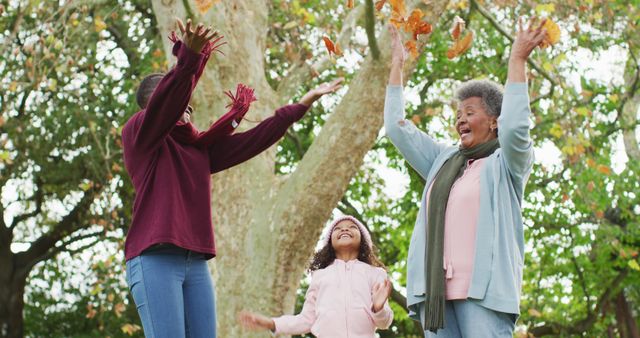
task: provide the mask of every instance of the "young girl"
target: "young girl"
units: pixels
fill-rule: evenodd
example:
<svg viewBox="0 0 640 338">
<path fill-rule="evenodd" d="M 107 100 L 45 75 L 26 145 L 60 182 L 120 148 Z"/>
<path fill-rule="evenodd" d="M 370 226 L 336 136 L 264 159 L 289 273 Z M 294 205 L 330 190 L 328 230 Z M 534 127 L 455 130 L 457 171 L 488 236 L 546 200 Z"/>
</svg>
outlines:
<svg viewBox="0 0 640 338">
<path fill-rule="evenodd" d="M 387 301 L 391 291 L 391 284 L 381 263 L 374 255 L 370 235 L 362 223 L 352 216 L 342 216 L 334 221 L 329 227 L 324 247 L 315 254 L 309 268 L 312 273 L 312 280 L 305 297 L 305 302 L 301 313 L 297 315 L 289 315 L 273 318 L 244 311 L 240 313 L 239 320 L 242 325 L 250 329 L 268 329 L 277 334 L 302 334 L 310 332 L 318 338 L 370 338 L 375 337 L 376 328 L 387 329 L 393 320 L 393 313 Z"/>
</svg>

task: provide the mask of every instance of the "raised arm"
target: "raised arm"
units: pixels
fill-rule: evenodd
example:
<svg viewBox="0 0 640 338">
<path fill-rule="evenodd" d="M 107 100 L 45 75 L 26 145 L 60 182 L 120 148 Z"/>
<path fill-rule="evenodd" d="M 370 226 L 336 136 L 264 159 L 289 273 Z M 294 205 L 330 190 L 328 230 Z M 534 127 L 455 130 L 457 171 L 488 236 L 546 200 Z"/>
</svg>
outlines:
<svg viewBox="0 0 640 338">
<path fill-rule="evenodd" d="M 404 157 L 417 172 L 425 179 L 426 179 L 433 162 L 439 153 L 447 147 L 435 142 L 432 138 L 422 131 L 417 128 L 412 122 L 405 119 L 402 73 L 405 57 L 405 52 L 398 32 L 394 25 L 388 25 L 392 42 L 392 60 L 389 81 L 386 94 L 384 112 L 384 124 L 386 134 Z"/>
<path fill-rule="evenodd" d="M 537 25 L 535 18 L 531 19 L 526 29 L 524 30 L 521 17 L 518 23 L 518 31 L 511 50 L 508 69 L 508 79 L 505 89 L 501 115 L 498 119 L 498 136 L 506 166 L 514 179 L 523 181 L 531 168 L 533 161 L 533 146 L 529 131 L 531 110 L 530 110 L 526 79 L 526 61 L 534 49 L 544 39 L 546 32 L 543 28 L 544 20 Z"/>
<path fill-rule="evenodd" d="M 302 118 L 311 105 L 323 95 L 334 92 L 341 86 L 342 79 L 341 78 L 329 83 L 323 84 L 305 94 L 299 103 L 283 106 L 276 111 L 275 115 L 266 119 L 253 128 L 247 131 L 226 136 L 218 140 L 208 148 L 210 160 L 210 169 L 211 173 L 218 172 L 244 162 L 252 158 L 268 148 L 279 140 L 285 133 L 288 128 L 295 122 Z"/>
<path fill-rule="evenodd" d="M 146 106 L 139 117 L 139 127 L 135 128 L 134 143 L 137 149 L 144 151 L 148 151 L 156 147 L 169 133 L 186 110 L 199 75 L 205 65 L 210 48 L 202 49 L 218 36 L 216 31 L 211 32 L 211 27 L 205 29 L 201 23 L 193 28 L 189 19 L 185 27 L 179 19 L 177 24 L 182 34 L 182 41 L 177 41 L 174 47 L 173 53 L 178 58 L 176 66 L 167 73 L 161 80 L 151 96 Z"/>
</svg>

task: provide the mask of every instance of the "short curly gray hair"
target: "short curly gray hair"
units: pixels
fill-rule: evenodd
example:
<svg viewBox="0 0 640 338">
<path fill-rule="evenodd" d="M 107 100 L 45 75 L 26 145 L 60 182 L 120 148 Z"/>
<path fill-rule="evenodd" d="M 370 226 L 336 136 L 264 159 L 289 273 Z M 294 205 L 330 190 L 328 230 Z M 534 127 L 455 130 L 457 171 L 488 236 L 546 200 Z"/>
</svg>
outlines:
<svg viewBox="0 0 640 338">
<path fill-rule="evenodd" d="M 480 97 L 488 114 L 496 117 L 500 116 L 503 96 L 503 91 L 501 86 L 494 81 L 486 80 L 471 80 L 461 84 L 456 90 L 454 96 L 457 101 L 460 102 L 472 97 Z"/>
</svg>

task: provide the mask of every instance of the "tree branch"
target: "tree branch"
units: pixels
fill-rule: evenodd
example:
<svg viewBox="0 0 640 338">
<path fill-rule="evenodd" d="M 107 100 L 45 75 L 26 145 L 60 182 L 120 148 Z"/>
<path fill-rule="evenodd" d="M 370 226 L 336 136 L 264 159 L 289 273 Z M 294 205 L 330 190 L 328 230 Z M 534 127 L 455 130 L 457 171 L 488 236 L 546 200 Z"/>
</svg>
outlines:
<svg viewBox="0 0 640 338">
<path fill-rule="evenodd" d="M 597 314 L 600 313 L 605 305 L 610 302 L 613 297 L 618 294 L 622 284 L 622 282 L 629 272 L 628 268 L 624 268 L 609 285 L 599 299 L 599 300 L 594 311 L 588 313 L 585 318 L 577 322 L 565 324 L 558 322 L 550 322 L 543 325 L 531 328 L 528 332 L 536 337 L 554 334 L 581 334 L 590 329 L 595 323 L 598 317 Z"/>
<path fill-rule="evenodd" d="M 41 213 L 42 209 L 42 205 L 44 200 L 44 195 L 42 185 L 42 183 L 40 179 L 36 177 L 36 189 L 33 198 L 36 202 L 36 206 L 34 210 L 17 216 L 13 218 L 11 225 L 9 226 L 9 230 L 13 231 L 17 225 L 25 220 L 36 216 Z"/>
<path fill-rule="evenodd" d="M 44 234 L 32 243 L 29 250 L 16 254 L 16 266 L 21 267 L 30 267 L 41 261 L 45 258 L 48 251 L 55 246 L 56 242 L 68 235 L 79 229 L 83 226 L 83 218 L 89 211 L 91 205 L 103 188 L 103 184 L 86 191 L 81 199 L 69 213 L 62 218 L 49 232 Z"/>
<path fill-rule="evenodd" d="M 374 7 L 373 0 L 366 0 L 365 21 L 365 28 L 367 35 L 368 42 L 371 54 L 374 60 L 378 60 L 380 57 L 380 50 L 378 49 L 377 42 L 375 34 L 375 12 Z"/>
<path fill-rule="evenodd" d="M 330 57 L 326 56 L 311 65 L 303 61 L 296 63 L 288 70 L 286 79 L 281 81 L 276 89 L 281 104 L 287 101 L 296 94 L 299 87 L 313 77 L 315 73 L 321 73 L 333 65 Z M 343 25 L 336 41 L 343 49 L 348 48 L 358 19 L 363 15 L 364 7 L 360 5 L 351 10 L 347 16 L 343 21 Z"/>
<path fill-rule="evenodd" d="M 470 0 L 471 6 L 476 8 L 479 13 L 485 18 L 505 37 L 512 43 L 514 42 L 514 39 L 498 21 L 480 4 L 475 0 Z M 558 82 L 548 73 L 533 60 L 531 58 L 527 59 L 527 63 L 546 79 L 554 85 L 558 85 Z"/>
</svg>

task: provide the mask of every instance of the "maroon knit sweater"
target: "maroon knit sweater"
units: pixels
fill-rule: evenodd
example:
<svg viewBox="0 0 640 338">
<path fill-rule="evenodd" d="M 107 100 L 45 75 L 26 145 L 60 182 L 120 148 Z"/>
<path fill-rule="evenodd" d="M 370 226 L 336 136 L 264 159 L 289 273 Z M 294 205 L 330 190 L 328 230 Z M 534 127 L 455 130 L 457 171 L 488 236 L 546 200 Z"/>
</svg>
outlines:
<svg viewBox="0 0 640 338">
<path fill-rule="evenodd" d="M 176 53 L 178 58 L 177 65 L 165 75 L 150 99 L 146 109 L 134 114 L 125 125 L 122 132 L 125 165 L 136 192 L 131 225 L 125 243 L 125 260 L 138 256 L 145 249 L 156 243 L 170 243 L 183 248 L 205 254 L 209 259 L 215 256 L 214 232 L 211 218 L 211 204 L 210 175 L 241 163 L 255 156 L 277 142 L 285 133 L 289 126 L 302 117 L 309 107 L 302 104 L 293 104 L 279 108 L 275 114 L 248 131 L 222 137 L 211 146 L 204 148 L 178 143 L 169 133 L 180 119 L 188 104 L 197 80 L 197 73 L 204 68 L 208 55 L 194 52 L 183 44 L 178 44 Z"/>
</svg>

